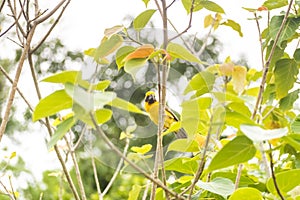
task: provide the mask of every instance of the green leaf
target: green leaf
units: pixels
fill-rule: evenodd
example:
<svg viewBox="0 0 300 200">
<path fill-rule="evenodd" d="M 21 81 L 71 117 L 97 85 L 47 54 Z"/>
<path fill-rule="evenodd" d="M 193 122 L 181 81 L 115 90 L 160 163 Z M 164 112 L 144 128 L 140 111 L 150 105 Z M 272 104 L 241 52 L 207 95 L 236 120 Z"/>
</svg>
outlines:
<svg viewBox="0 0 300 200">
<path fill-rule="evenodd" d="M 72 83 L 74 84 L 78 78 L 79 77 L 81 77 L 81 72 L 77 71 L 72 71 L 72 70 L 70 71 L 65 71 L 58 73 L 55 74 L 47 77 L 41 80 L 43 82 L 60 83 L 64 84 L 65 83 L 67 82 Z"/>
<path fill-rule="evenodd" d="M 128 200 L 138 200 L 139 195 L 142 188 L 141 186 L 137 185 L 133 185 L 131 191 L 129 193 Z"/>
<path fill-rule="evenodd" d="M 298 97 L 300 90 L 298 90 L 300 89 L 296 90 L 290 93 L 279 101 L 279 107 L 282 111 L 286 111 L 292 109 L 295 101 L 299 98 Z"/>
<path fill-rule="evenodd" d="M 104 81 L 100 81 L 96 84 L 91 87 L 93 88 L 86 88 L 89 89 L 103 91 L 110 85 L 111 81 L 109 80 L 102 80 Z"/>
<path fill-rule="evenodd" d="M 273 71 L 273 69 L 275 65 L 275 64 L 278 60 L 284 56 L 284 50 L 286 46 L 285 44 L 285 46 L 283 45 L 279 46 L 277 45 L 274 50 L 273 55 L 271 59 L 269 67 L 270 67 L 269 71 Z M 267 60 L 270 55 L 271 52 L 273 47 L 274 41 L 271 41 L 269 45 L 267 47 L 265 59 Z"/>
<path fill-rule="evenodd" d="M 197 170 L 198 166 L 197 158 L 198 159 L 200 158 L 196 157 L 192 158 L 182 157 L 177 157 L 179 158 L 175 158 L 168 160 L 166 160 L 164 164 L 165 166 L 165 170 L 181 172 L 181 173 L 190 174 L 195 174 Z"/>
<path fill-rule="evenodd" d="M 135 30 L 139 31 L 144 28 L 151 18 L 152 16 L 156 11 L 156 9 L 150 9 L 148 10 L 147 10 L 141 13 L 135 18 L 133 22 L 133 26 Z"/>
<path fill-rule="evenodd" d="M 198 98 L 186 101 L 183 102 L 182 107 L 182 127 L 187 131 L 188 135 L 192 135 L 195 133 L 197 133 L 203 124 L 202 120 L 206 120 L 205 119 L 204 115 L 205 109 L 209 108 L 212 102 L 212 99 L 208 97 L 200 97 Z"/>
<path fill-rule="evenodd" d="M 119 47 L 122 45 L 123 39 L 120 35 L 114 34 L 116 35 L 113 35 L 107 39 L 104 39 L 96 50 L 95 50 L 94 54 L 94 58 L 97 62 L 100 58 L 101 59 L 112 53 Z"/>
<path fill-rule="evenodd" d="M 187 14 L 190 14 L 191 9 L 192 5 L 192 0 L 182 0 L 182 3 L 184 7 L 187 12 Z M 201 10 L 203 8 L 203 4 L 202 6 L 200 2 L 203 0 L 195 0 L 194 5 L 193 12 L 195 12 Z"/>
<path fill-rule="evenodd" d="M 108 38 L 122 31 L 123 31 L 124 27 L 123 25 L 117 25 L 115 26 L 114 26 L 110 28 L 105 29 L 104 31 L 104 35 Z"/>
<path fill-rule="evenodd" d="M 256 152 L 256 149 L 251 140 L 245 136 L 238 136 L 232 140 L 225 145 L 213 158 L 208 168 L 208 171 L 211 171 L 231 166 L 237 164 L 245 162 L 253 158 Z"/>
<path fill-rule="evenodd" d="M 276 62 L 274 71 L 276 90 L 277 98 L 281 99 L 287 95 L 289 90 L 292 88 L 297 78 L 298 72 L 297 63 L 292 59 L 288 59 L 284 58 L 286 59 L 282 59 Z"/>
<path fill-rule="evenodd" d="M 286 0 L 268 0 L 264 2 L 263 5 L 264 6 L 268 8 L 268 10 L 270 10 L 286 6 L 287 4 L 288 6 L 288 1 Z"/>
<path fill-rule="evenodd" d="M 297 115 L 297 116 L 291 124 L 291 130 L 295 133 L 300 133 L 300 115 Z"/>
<path fill-rule="evenodd" d="M 195 90 L 197 91 L 197 95 L 199 96 L 206 93 L 210 92 L 213 88 L 213 86 L 215 82 L 215 78 L 214 74 L 205 71 L 201 71 L 192 78 L 188 85 L 185 89 L 184 94 L 186 94 L 190 92 Z"/>
<path fill-rule="evenodd" d="M 254 124 L 253 120 L 251 120 L 250 116 L 245 116 L 245 115 L 234 111 L 226 110 L 226 114 L 225 119 L 226 124 L 232 126 L 236 128 L 239 128 L 241 124 Z"/>
<path fill-rule="evenodd" d="M 277 184 L 279 189 L 282 193 L 284 195 L 288 194 L 286 193 L 288 192 L 297 186 L 299 186 L 300 184 L 300 169 L 289 169 L 291 170 L 280 172 L 275 174 Z M 274 183 L 272 178 L 269 178 L 266 185 L 269 191 L 274 194 L 277 194 L 277 192 L 275 188 Z"/>
<path fill-rule="evenodd" d="M 131 103 L 120 98 L 116 97 L 116 98 L 112 100 L 109 104 L 110 105 L 117 108 L 131 112 L 136 113 L 147 115 L 148 114 L 144 112 L 138 108 L 138 107 Z"/>
<path fill-rule="evenodd" d="M 293 55 L 293 56 L 295 60 L 298 65 L 300 64 L 300 48 L 296 49 Z"/>
<path fill-rule="evenodd" d="M 81 106 L 87 112 L 88 112 L 92 111 L 94 107 L 94 102 L 93 104 L 94 98 L 93 93 L 85 91 L 84 89 L 78 86 L 74 86 L 73 84 L 67 83 L 65 85 L 65 90 L 67 94 L 71 97 L 72 97 L 73 101 Z"/>
<path fill-rule="evenodd" d="M 233 172 L 227 172 L 220 171 L 213 173 L 211 177 L 211 179 L 213 179 L 217 177 L 220 177 L 227 178 L 234 182 L 236 181 L 236 177 L 237 175 L 235 171 L 235 173 Z M 239 185 L 239 187 L 247 187 L 247 186 L 255 184 L 256 182 L 250 178 L 246 175 L 242 175 L 240 178 Z"/>
<path fill-rule="evenodd" d="M 285 25 L 284 26 L 281 34 L 278 41 L 278 46 L 280 46 L 282 41 L 290 39 L 294 35 L 296 31 L 299 27 L 300 17 L 296 18 L 288 18 Z M 270 22 L 269 33 L 272 39 L 275 40 L 276 36 L 283 21 L 284 16 L 273 16 Z"/>
<path fill-rule="evenodd" d="M 124 66 L 124 70 L 131 75 L 133 79 L 135 79 L 136 74 L 141 68 L 142 67 L 145 65 L 146 65 L 148 58 L 140 58 L 136 59 L 133 59 L 129 60 L 126 62 L 125 62 Z"/>
<path fill-rule="evenodd" d="M 119 49 L 118 50 L 116 53 L 116 63 L 118 67 L 118 71 L 119 70 L 124 66 L 124 58 L 129 54 L 135 50 L 136 48 L 132 46 L 124 46 Z"/>
<path fill-rule="evenodd" d="M 206 9 L 214 12 L 219 13 L 225 14 L 225 12 L 223 8 L 216 3 L 208 0 L 201 0 L 200 3 L 200 5 L 204 7 Z"/>
<path fill-rule="evenodd" d="M 236 22 L 232 20 L 229 19 L 225 22 L 221 24 L 227 26 L 228 26 L 232 28 L 233 30 L 238 32 L 240 37 L 243 37 L 243 34 L 241 30 L 241 26 Z"/>
<path fill-rule="evenodd" d="M 98 124 L 102 124 L 106 122 L 111 119 L 112 115 L 112 111 L 107 109 L 99 109 L 95 111 L 95 114 L 96 120 Z"/>
<path fill-rule="evenodd" d="M 276 138 L 280 138 L 288 134 L 288 130 L 287 128 L 271 129 L 263 129 L 257 126 L 241 125 L 240 128 L 241 131 L 249 138 L 253 141 L 256 142 L 262 142 L 267 140 L 271 140 Z"/>
<path fill-rule="evenodd" d="M 94 105 L 96 109 L 103 108 L 105 104 L 106 105 L 113 101 L 116 97 L 116 93 L 114 92 L 95 92 L 94 95 Z"/>
<path fill-rule="evenodd" d="M 234 186 L 233 182 L 230 179 L 218 177 L 209 182 L 204 182 L 200 180 L 199 179 L 196 185 L 200 188 L 208 191 L 222 196 L 226 199 L 227 197 L 228 196 L 234 192 Z"/>
<path fill-rule="evenodd" d="M 133 146 L 131 148 L 132 152 L 133 151 L 140 154 L 145 154 L 149 152 L 152 148 L 152 145 L 150 144 L 146 144 L 141 147 Z"/>
<path fill-rule="evenodd" d="M 73 125 L 77 122 L 76 118 L 72 117 L 69 118 L 62 122 L 57 126 L 57 128 L 54 133 L 51 137 L 51 138 L 47 145 L 48 149 L 50 149 L 65 135 Z"/>
<path fill-rule="evenodd" d="M 168 147 L 168 148 L 167 152 L 171 151 L 186 152 L 199 152 L 199 147 L 198 143 L 194 140 L 184 139 L 176 139 L 178 140 L 174 140 Z"/>
<path fill-rule="evenodd" d="M 147 7 L 150 0 L 142 0 L 145 4 L 146 8 Z"/>
<path fill-rule="evenodd" d="M 259 200 L 263 200 L 263 197 L 260 191 L 254 188 L 246 187 L 242 188 L 239 188 L 233 192 L 229 199 L 230 200 Z"/>
<path fill-rule="evenodd" d="M 184 47 L 178 44 L 174 43 L 169 43 L 166 49 L 167 51 L 171 56 L 171 57 L 180 59 L 185 60 L 191 62 L 193 62 L 203 64 L 203 62 L 198 58 L 191 53 Z"/>
<path fill-rule="evenodd" d="M 56 91 L 44 98 L 40 100 L 40 101 L 37 105 L 33 113 L 33 121 L 36 121 L 42 118 L 50 116 L 57 113 L 62 110 L 67 109 L 72 107 L 73 103 L 72 98 L 64 91 L 66 90 L 59 90 L 57 91 Z"/>
<path fill-rule="evenodd" d="M 283 140 L 293 147 L 295 149 L 298 151 L 300 151 L 300 134 L 290 134 L 287 136 L 283 137 Z"/>
</svg>

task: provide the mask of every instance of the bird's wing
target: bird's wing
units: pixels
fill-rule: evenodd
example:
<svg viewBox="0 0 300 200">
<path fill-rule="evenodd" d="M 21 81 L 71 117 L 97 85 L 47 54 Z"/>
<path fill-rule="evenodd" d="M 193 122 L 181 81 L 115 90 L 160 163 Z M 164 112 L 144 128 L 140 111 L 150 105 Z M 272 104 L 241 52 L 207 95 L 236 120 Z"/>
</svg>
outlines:
<svg viewBox="0 0 300 200">
<path fill-rule="evenodd" d="M 171 111 L 171 109 L 166 106 L 166 108 L 165 108 L 168 114 L 169 113 L 171 117 L 172 115 L 172 119 L 173 117 L 175 121 L 179 121 L 178 117 Z"/>
</svg>

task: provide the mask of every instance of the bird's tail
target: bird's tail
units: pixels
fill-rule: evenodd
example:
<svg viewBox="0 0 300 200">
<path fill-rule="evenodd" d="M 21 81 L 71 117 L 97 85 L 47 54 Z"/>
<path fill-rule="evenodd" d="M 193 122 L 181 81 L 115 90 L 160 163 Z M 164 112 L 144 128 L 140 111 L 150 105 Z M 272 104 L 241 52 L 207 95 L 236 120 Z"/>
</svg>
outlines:
<svg viewBox="0 0 300 200">
<path fill-rule="evenodd" d="M 187 138 L 187 135 L 186 131 L 182 128 L 179 129 L 179 130 L 175 132 L 175 135 L 177 139 Z"/>
</svg>

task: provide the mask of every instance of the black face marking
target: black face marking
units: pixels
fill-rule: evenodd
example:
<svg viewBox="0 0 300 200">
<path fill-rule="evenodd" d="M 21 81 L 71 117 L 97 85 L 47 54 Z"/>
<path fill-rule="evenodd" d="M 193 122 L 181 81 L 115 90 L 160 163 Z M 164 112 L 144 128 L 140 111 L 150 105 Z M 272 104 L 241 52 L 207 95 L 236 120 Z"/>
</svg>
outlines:
<svg viewBox="0 0 300 200">
<path fill-rule="evenodd" d="M 152 104 L 156 102 L 155 96 L 154 95 L 150 95 L 146 97 L 145 102 L 150 103 L 148 104 Z"/>
</svg>

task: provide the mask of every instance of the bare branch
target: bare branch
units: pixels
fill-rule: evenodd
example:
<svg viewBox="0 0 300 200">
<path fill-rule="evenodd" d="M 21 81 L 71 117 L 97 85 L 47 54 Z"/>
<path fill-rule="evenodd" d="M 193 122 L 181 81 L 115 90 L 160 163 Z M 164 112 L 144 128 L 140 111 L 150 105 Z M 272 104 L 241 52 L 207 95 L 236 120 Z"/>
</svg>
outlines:
<svg viewBox="0 0 300 200">
<path fill-rule="evenodd" d="M 190 10 L 190 16 L 188 25 L 182 32 L 175 36 L 171 38 L 170 38 L 168 42 L 170 42 L 175 39 L 179 37 L 185 33 L 191 28 L 192 24 L 193 14 L 194 8 L 194 4 L 195 0 L 192 0 L 192 4 Z"/>
</svg>

